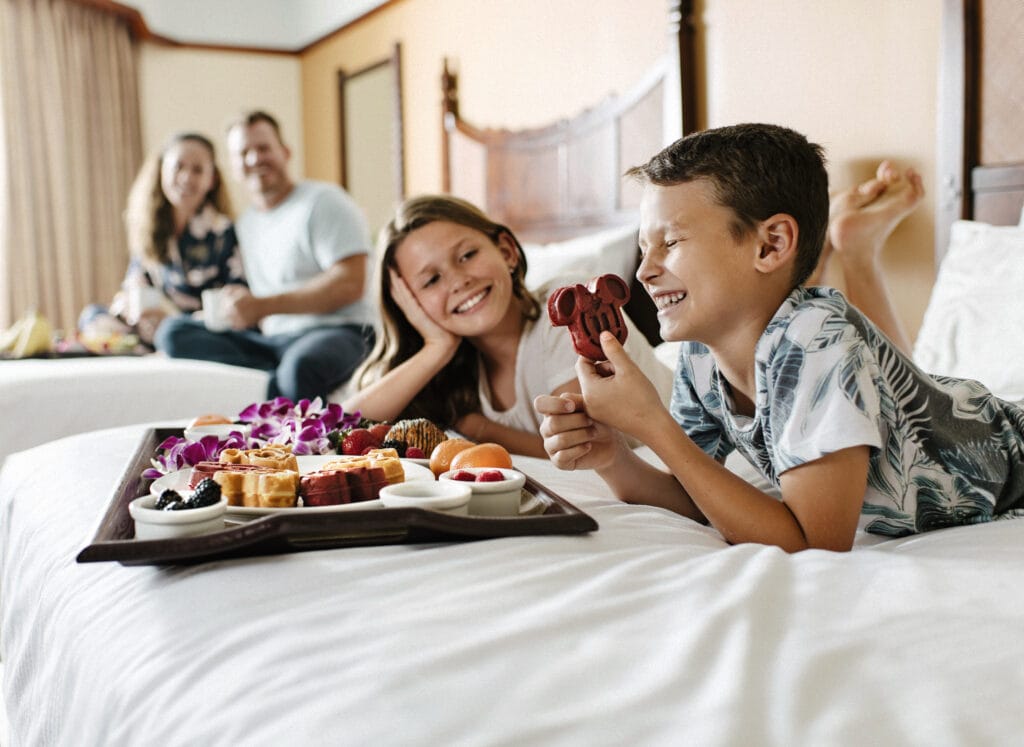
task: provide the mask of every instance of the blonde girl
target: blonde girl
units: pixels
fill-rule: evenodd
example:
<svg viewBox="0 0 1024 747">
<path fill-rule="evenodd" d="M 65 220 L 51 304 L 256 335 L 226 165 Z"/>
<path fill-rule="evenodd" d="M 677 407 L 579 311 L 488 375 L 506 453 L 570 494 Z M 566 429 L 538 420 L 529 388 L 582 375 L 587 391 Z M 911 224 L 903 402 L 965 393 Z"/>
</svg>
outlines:
<svg viewBox="0 0 1024 747">
<path fill-rule="evenodd" d="M 425 417 L 477 441 L 498 442 L 514 453 L 546 457 L 538 430 L 541 419 L 532 406 L 536 395 L 580 391 L 574 367 L 577 357 L 565 328 L 552 327 L 544 310 L 547 295 L 558 283 L 532 291 L 525 288 L 526 260 L 519 242 L 508 228 L 491 220 L 474 205 L 455 197 L 426 195 L 407 200 L 381 232 L 378 248 L 377 288 L 381 326 L 374 349 L 352 379 L 352 391 L 342 403 L 347 412 L 359 410 L 366 418 L 391 421 L 403 417 Z M 644 337 L 633 328 L 626 345 L 636 361 L 663 379 L 661 388 L 668 397 L 673 372 L 657 361 Z"/>
</svg>

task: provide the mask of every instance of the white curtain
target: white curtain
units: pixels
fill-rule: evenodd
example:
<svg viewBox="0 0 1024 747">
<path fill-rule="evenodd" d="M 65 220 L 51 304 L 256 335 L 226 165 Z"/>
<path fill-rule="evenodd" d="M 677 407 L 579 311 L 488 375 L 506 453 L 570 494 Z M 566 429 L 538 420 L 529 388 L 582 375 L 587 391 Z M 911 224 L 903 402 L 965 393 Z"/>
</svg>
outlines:
<svg viewBox="0 0 1024 747">
<path fill-rule="evenodd" d="M 81 307 L 90 302 L 108 302 L 123 276 L 128 258 L 122 216 L 128 189 L 142 158 L 135 43 L 125 20 L 113 13 L 67 0 L 0 0 L 0 289 L 0 325 L 6 326 L 29 309 L 36 308 L 58 329 L 72 330 Z"/>
</svg>

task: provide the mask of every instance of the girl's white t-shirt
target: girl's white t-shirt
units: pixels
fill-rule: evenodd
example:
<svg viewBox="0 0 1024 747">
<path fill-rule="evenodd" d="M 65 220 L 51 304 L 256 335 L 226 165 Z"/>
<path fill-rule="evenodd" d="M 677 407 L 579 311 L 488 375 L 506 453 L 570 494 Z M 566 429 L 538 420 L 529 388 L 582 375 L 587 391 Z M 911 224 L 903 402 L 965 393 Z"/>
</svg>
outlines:
<svg viewBox="0 0 1024 747">
<path fill-rule="evenodd" d="M 559 286 L 554 281 L 533 292 L 540 299 L 542 311 L 537 321 L 528 322 L 520 339 L 516 361 L 515 382 L 515 402 L 510 408 L 498 411 L 494 408 L 486 376 L 481 363 L 479 379 L 479 392 L 482 414 L 490 420 L 505 426 L 533 433 L 539 432 L 542 417 L 534 410 L 533 401 L 536 396 L 548 393 L 576 378 L 575 364 L 577 357 L 567 326 L 554 327 L 549 321 L 546 310 L 547 296 Z M 627 316 L 626 321 L 628 331 L 625 349 L 632 359 L 654 384 L 667 408 L 670 402 L 675 372 L 658 359 L 649 343 Z"/>
</svg>

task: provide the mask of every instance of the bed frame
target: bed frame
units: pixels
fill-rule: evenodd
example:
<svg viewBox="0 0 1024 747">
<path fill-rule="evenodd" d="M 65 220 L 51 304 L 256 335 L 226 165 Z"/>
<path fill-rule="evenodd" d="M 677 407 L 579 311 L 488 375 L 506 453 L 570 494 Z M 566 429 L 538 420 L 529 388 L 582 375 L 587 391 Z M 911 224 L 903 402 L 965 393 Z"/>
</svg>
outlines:
<svg viewBox="0 0 1024 747">
<path fill-rule="evenodd" d="M 632 90 L 609 98 L 572 118 L 539 128 L 520 130 L 484 128 L 467 122 L 459 113 L 458 78 L 445 59 L 442 73 L 443 103 L 442 183 L 444 191 L 474 202 L 495 220 L 508 226 L 521 241 L 542 243 L 567 239 L 610 228 L 638 224 L 639 186 L 622 178 L 625 169 L 644 162 L 674 139 L 696 130 L 696 86 L 693 13 L 693 0 L 669 2 L 669 48 L 663 58 Z M 634 278 L 627 312 L 651 343 L 661 342 L 653 304 Z"/>
<path fill-rule="evenodd" d="M 944 0 L 938 139 L 938 171 L 940 180 L 936 213 L 936 267 L 946 251 L 952 222 L 959 219 L 971 219 L 998 225 L 1017 225 L 1024 202 L 1024 131 L 1021 127 L 1021 112 L 1024 107 L 1024 84 L 1020 83 L 1020 71 L 1024 66 L 1024 49 L 1019 40 L 1024 37 L 1024 17 L 1018 0 Z"/>
</svg>

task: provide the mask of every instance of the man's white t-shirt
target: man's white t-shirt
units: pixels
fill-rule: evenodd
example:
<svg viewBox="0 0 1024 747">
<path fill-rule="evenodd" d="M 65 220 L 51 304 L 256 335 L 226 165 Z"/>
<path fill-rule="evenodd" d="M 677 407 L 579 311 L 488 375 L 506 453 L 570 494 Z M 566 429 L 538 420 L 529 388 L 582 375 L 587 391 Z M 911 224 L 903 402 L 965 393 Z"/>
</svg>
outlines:
<svg viewBox="0 0 1024 747">
<path fill-rule="evenodd" d="M 338 186 L 323 182 L 303 181 L 298 183 L 282 203 L 268 210 L 249 209 L 237 220 L 236 229 L 242 254 L 246 279 L 253 294 L 258 297 L 293 291 L 301 287 L 339 261 L 352 256 L 371 253 L 371 242 L 365 215 L 348 194 Z M 267 335 L 298 333 L 314 327 L 347 324 L 373 324 L 374 315 L 364 297 L 333 312 L 322 314 L 284 314 L 267 316 L 261 323 L 261 331 Z"/>
</svg>

